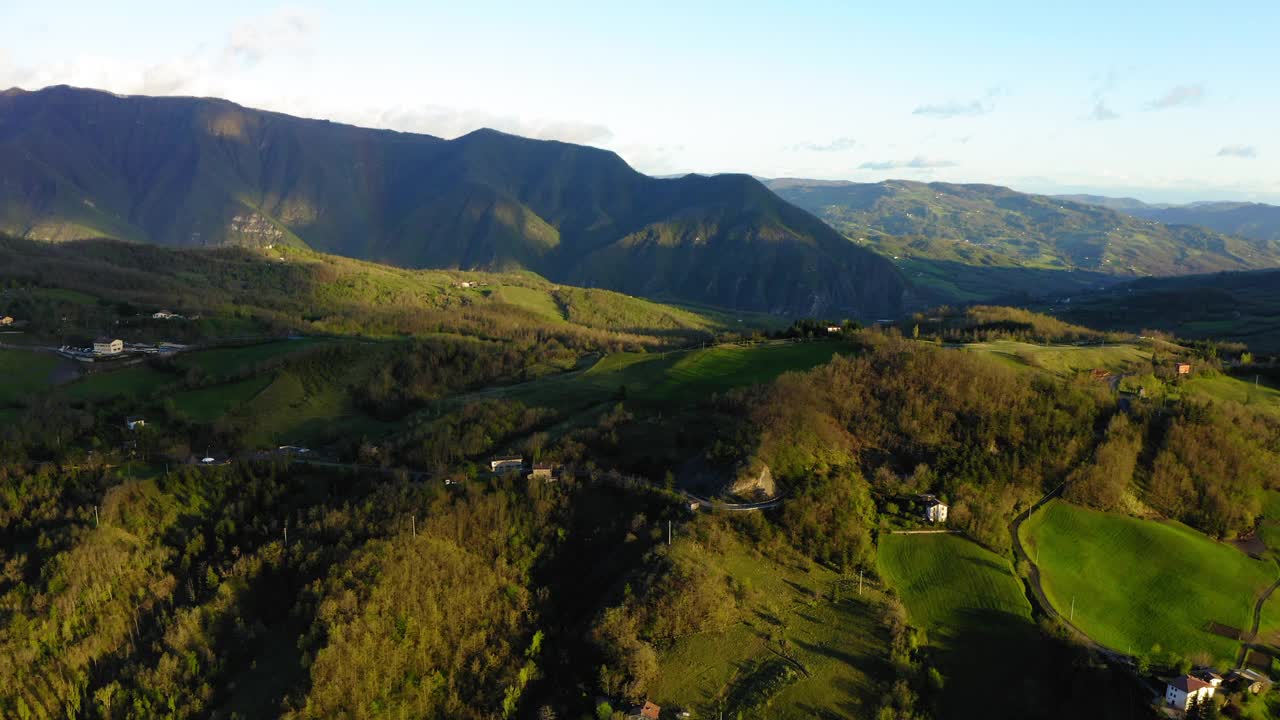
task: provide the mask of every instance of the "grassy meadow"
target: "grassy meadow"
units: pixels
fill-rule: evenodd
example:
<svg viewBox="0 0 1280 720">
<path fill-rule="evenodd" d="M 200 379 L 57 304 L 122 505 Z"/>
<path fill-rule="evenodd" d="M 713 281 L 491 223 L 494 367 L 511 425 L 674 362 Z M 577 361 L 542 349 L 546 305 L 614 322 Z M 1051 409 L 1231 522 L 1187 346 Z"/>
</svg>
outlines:
<svg viewBox="0 0 1280 720">
<path fill-rule="evenodd" d="M 1074 598 L 1074 624 L 1097 642 L 1122 652 L 1155 658 L 1171 653 L 1200 662 L 1225 666 L 1233 662 L 1241 643 L 1210 631 L 1210 622 L 1249 631 L 1255 599 L 1277 576 L 1276 566 L 1269 562 L 1255 560 L 1229 545 L 1218 543 L 1179 523 L 1150 521 L 1082 508 L 1054 500 L 1028 519 L 1020 528 L 1021 541 L 1040 571 L 1044 592 L 1055 608 L 1065 616 L 1070 615 Z"/>
<path fill-rule="evenodd" d="M 987 353 L 1015 367 L 1040 369 L 1060 376 L 1065 376 L 1098 368 L 1116 372 L 1129 372 L 1141 369 L 1150 370 L 1150 351 L 1131 344 L 1089 345 L 1040 345 L 1009 340 L 975 343 L 964 346 L 965 351 Z"/>
<path fill-rule="evenodd" d="M 989 717 L 990 706 L 984 701 L 992 678 L 1022 678 L 1022 682 L 1006 684 L 999 717 L 1018 717 L 1021 711 L 1033 715 L 1046 699 L 1046 669 L 1036 666 L 1047 661 L 1047 641 L 1032 618 L 1032 608 L 1008 560 L 959 535 L 936 534 L 932 535 L 881 535 L 876 564 L 887 585 L 900 595 L 912 626 L 922 629 L 929 653 L 925 664 L 940 671 L 944 684 L 940 696 L 940 718 Z"/>
<path fill-rule="evenodd" d="M 700 717 L 738 717 L 766 717 L 786 720 L 819 717 L 865 717 L 875 711 L 878 684 L 888 676 L 886 632 L 877 618 L 881 592 L 868 582 L 859 596 L 856 582 L 797 556 L 783 562 L 758 554 L 736 540 L 730 549 L 712 560 L 746 590 L 744 620 L 726 628 L 683 638 L 659 657 L 659 674 L 649 693 L 658 704 L 690 708 Z M 770 650 L 770 637 L 785 637 L 811 676 L 797 677 L 769 699 L 766 709 L 750 702 L 763 671 L 776 663 L 777 656 Z"/>
<path fill-rule="evenodd" d="M 597 404 L 625 396 L 627 401 L 656 406 L 681 405 L 738 387 L 767 382 L 786 372 L 806 370 L 829 361 L 837 353 L 857 351 L 855 345 L 826 341 L 803 343 L 774 343 L 743 346 L 729 345 L 691 350 L 656 353 L 616 353 L 603 357 L 585 371 L 571 376 L 555 377 L 502 390 L 501 394 L 528 404 L 568 410 Z"/>
<path fill-rule="evenodd" d="M 23 397 L 36 392 L 47 385 L 50 377 L 58 363 L 58 359 L 50 354 L 20 350 L 0 349 L 0 406 L 16 402 Z"/>
</svg>

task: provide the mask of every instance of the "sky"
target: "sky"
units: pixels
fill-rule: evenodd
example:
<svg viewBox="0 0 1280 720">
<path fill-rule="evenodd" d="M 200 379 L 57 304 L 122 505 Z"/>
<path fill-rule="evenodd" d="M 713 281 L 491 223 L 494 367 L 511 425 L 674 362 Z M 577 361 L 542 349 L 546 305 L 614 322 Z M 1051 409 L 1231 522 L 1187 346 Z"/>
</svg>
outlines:
<svg viewBox="0 0 1280 720">
<path fill-rule="evenodd" d="M 1031 192 L 1089 192 L 1163 202 L 1233 199 L 1280 203 L 1280 62 L 1275 39 L 1280 2 L 1127 2 L 824 2 L 820 1 L 534 2 L 241 2 L 0 0 L 0 88 L 67 84 L 128 94 L 217 96 L 253 107 L 368 126 L 454 137 L 481 127 L 608 148 L 646 174 L 745 172 L 760 176 L 876 181 L 888 178 L 1000 184 Z"/>
</svg>

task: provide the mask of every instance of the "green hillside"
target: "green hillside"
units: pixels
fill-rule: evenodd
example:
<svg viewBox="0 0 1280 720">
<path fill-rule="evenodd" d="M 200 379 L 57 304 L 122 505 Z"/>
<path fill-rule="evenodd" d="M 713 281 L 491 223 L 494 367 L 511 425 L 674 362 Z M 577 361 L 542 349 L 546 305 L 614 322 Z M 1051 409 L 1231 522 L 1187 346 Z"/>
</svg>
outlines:
<svg viewBox="0 0 1280 720">
<path fill-rule="evenodd" d="M 1243 342 L 1259 352 L 1280 352 L 1280 297 L 1275 290 L 1280 284 L 1280 270 L 1221 273 L 1174 278 L 1151 278 L 1134 281 L 1108 290 L 1073 297 L 1071 304 L 1057 304 L 1047 310 L 1065 319 L 1096 327 L 1132 330 L 1159 329 L 1187 338 L 1229 340 Z"/>
<path fill-rule="evenodd" d="M 1055 500 L 1021 525 L 1020 536 L 1029 556 L 1039 569 L 1043 590 L 1054 607 L 1093 639 L 1116 650 L 1160 660 L 1169 654 L 1224 668 L 1234 662 L 1241 643 L 1212 630 L 1216 625 L 1247 632 L 1251 626 L 1254 601 L 1277 577 L 1273 563 L 1254 560 L 1229 545 L 1217 543 L 1184 525 L 1170 522 L 1156 522 L 1086 509 Z"/>
<path fill-rule="evenodd" d="M 1021 193 L 998 186 L 916 182 L 893 180 L 875 184 L 827 183 L 791 179 L 769 181 L 769 186 L 783 198 L 814 213 L 855 242 L 893 257 L 918 292 L 933 301 L 946 302 L 1075 294 L 1115 283 L 1117 278 L 1176 275 L 1280 266 L 1280 243 L 1271 238 L 1246 239 L 1195 227 L 1171 225 L 1133 217 L 1105 207 L 1058 198 Z"/>
<path fill-rule="evenodd" d="M 902 281 L 892 265 L 873 253 L 850 245 L 818 219 L 782 201 L 753 178 L 741 175 L 697 176 L 660 180 L 638 173 L 612 152 L 558 142 L 532 140 L 481 129 L 448 142 L 431 136 L 366 129 L 248 109 L 220 99 L 124 96 L 60 86 L 34 92 L 12 91 L 0 95 L 0 161 L 9 182 L 0 186 L 0 230 L 28 238 L 57 241 L 103 237 L 186 247 L 225 245 L 309 247 L 324 252 L 404 266 L 502 271 L 526 268 L 558 282 L 607 288 L 637 295 L 775 313 L 832 312 L 871 318 L 895 314 L 901 305 Z"/>
<path fill-rule="evenodd" d="M 1169 224 L 1196 225 L 1223 233 L 1258 240 L 1280 241 L 1280 207 L 1257 202 L 1198 202 L 1181 205 L 1154 205 L 1128 198 L 1115 198 L 1093 195 L 1061 196 L 1069 200 L 1108 207 L 1132 216 Z"/>
</svg>

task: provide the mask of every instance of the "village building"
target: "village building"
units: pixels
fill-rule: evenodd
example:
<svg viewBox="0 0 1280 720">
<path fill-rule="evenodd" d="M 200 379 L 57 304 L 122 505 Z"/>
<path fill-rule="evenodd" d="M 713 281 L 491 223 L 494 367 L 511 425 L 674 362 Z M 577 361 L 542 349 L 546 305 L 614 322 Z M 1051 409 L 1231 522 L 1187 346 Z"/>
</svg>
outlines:
<svg viewBox="0 0 1280 720">
<path fill-rule="evenodd" d="M 829 325 L 826 329 L 827 334 L 833 334 L 840 333 L 843 328 L 838 325 Z"/>
<path fill-rule="evenodd" d="M 1190 375 L 1192 370 L 1192 365 L 1189 363 L 1176 363 L 1176 371 L 1178 375 Z"/>
<path fill-rule="evenodd" d="M 627 720 L 659 720 L 662 708 L 651 701 L 647 700 L 643 705 L 633 707 L 626 716 Z"/>
<path fill-rule="evenodd" d="M 1189 708 L 1194 700 L 1198 703 L 1202 703 L 1213 697 L 1217 687 L 1212 683 L 1190 675 L 1185 675 L 1174 679 L 1166 684 L 1165 705 L 1184 711 Z M 1218 682 L 1222 682 L 1219 677 Z"/>
<path fill-rule="evenodd" d="M 123 342 L 119 339 L 113 339 L 102 337 L 95 340 L 93 344 L 93 352 L 98 355 L 115 355 L 123 352 Z"/>
<path fill-rule="evenodd" d="M 5 315 L 0 317 L 0 326 L 10 326 L 14 324 L 15 320 L 10 316 Z"/>
<path fill-rule="evenodd" d="M 931 523 L 945 523 L 948 515 L 948 506 L 932 495 L 925 495 L 921 498 L 924 502 L 924 516 L 927 521 Z"/>
<path fill-rule="evenodd" d="M 548 482 L 554 480 L 554 466 L 546 463 L 535 463 L 532 467 L 532 471 L 529 476 L 529 480 L 542 480 Z"/>
<path fill-rule="evenodd" d="M 151 318 L 159 320 L 167 320 L 181 317 L 180 316 L 165 310 L 154 312 Z"/>
<path fill-rule="evenodd" d="M 496 473 L 517 472 L 523 469 L 524 465 L 523 458 L 519 456 L 501 456 L 490 459 L 490 471 Z"/>
<path fill-rule="evenodd" d="M 146 422 L 144 418 L 131 416 L 126 419 L 126 428 L 132 431 L 140 430 L 146 426 Z"/>
<path fill-rule="evenodd" d="M 1265 691 L 1270 684 L 1269 678 L 1254 670 L 1247 668 L 1242 668 L 1230 671 L 1227 680 L 1228 684 L 1238 692 L 1246 691 L 1255 695 Z"/>
</svg>

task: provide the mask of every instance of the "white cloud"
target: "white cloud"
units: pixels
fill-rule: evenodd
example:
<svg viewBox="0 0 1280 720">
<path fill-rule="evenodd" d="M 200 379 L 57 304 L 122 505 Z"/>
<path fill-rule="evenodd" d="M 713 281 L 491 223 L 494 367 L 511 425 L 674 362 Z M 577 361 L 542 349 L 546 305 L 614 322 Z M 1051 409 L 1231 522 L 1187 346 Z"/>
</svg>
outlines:
<svg viewBox="0 0 1280 720">
<path fill-rule="evenodd" d="M 1192 85 L 1179 85 L 1170 89 L 1163 95 L 1151 101 L 1147 105 L 1148 109 L 1155 110 L 1161 110 L 1194 105 L 1199 105 L 1205 94 L 1205 87 L 1199 83 Z"/>
<path fill-rule="evenodd" d="M 311 15 L 300 8 L 286 7 L 239 23 L 231 31 L 225 50 L 228 57 L 237 59 L 248 65 L 256 64 L 269 54 L 283 50 L 295 51 L 303 47 L 315 24 Z"/>
<path fill-rule="evenodd" d="M 953 100 L 944 103 L 923 105 L 919 106 L 912 111 L 913 115 L 944 119 L 979 116 L 991 112 L 994 106 L 988 99 L 965 102 Z"/>
<path fill-rule="evenodd" d="M 1104 101 L 1098 100 L 1090 114 L 1090 119 L 1097 121 L 1105 121 L 1117 119 L 1119 115 L 1108 107 Z"/>
<path fill-rule="evenodd" d="M 905 169 L 922 170 L 955 167 L 957 163 L 947 160 L 930 158 L 922 156 L 917 156 L 909 160 L 895 161 L 866 162 L 859 166 L 859 169 L 874 170 L 890 170 Z"/>
<path fill-rule="evenodd" d="M 1236 144 L 1222 147 L 1217 154 L 1218 157 L 1230 157 L 1248 159 L 1252 159 L 1258 157 L 1258 149 L 1253 146 Z"/>
<path fill-rule="evenodd" d="M 851 137 L 843 136 L 824 143 L 807 142 L 794 145 L 789 148 L 794 151 L 800 151 L 826 153 L 843 152 L 852 149 L 857 146 L 857 141 Z"/>
<path fill-rule="evenodd" d="M 397 107 L 385 110 L 375 110 L 347 120 L 359 124 L 408 132 L 423 133 L 445 138 L 454 138 L 480 128 L 489 128 L 521 136 L 583 144 L 600 144 L 611 139 L 614 133 L 608 128 L 599 124 L 569 120 L 528 118 L 473 109 L 462 109 L 431 105 L 412 107 Z"/>
</svg>

